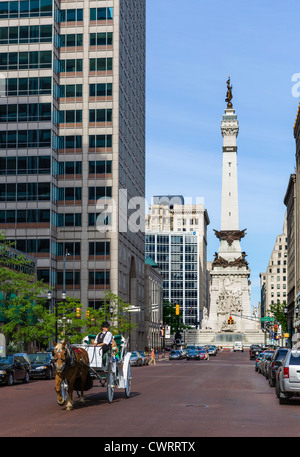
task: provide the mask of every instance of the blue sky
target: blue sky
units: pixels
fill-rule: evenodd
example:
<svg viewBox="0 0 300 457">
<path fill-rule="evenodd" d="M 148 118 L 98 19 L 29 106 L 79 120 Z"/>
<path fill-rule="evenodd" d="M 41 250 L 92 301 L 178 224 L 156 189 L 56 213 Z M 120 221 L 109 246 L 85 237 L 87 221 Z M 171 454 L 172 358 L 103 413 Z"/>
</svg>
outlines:
<svg viewBox="0 0 300 457">
<path fill-rule="evenodd" d="M 300 73 L 300 2 L 293 0 L 254 0 L 250 2 L 243 0 L 190 0 L 186 3 L 178 0 L 147 0 L 146 94 L 146 197 L 149 204 L 153 195 L 162 194 L 180 194 L 186 197 L 203 197 L 210 220 L 208 231 L 208 260 L 213 260 L 213 255 L 220 247 L 212 229 L 220 230 L 222 171 L 222 138 L 220 130 L 221 120 L 225 109 L 226 81 L 230 74 L 233 88 L 233 106 L 238 116 L 240 129 L 238 139 L 238 165 L 240 229 L 247 228 L 247 235 L 241 242 L 242 249 L 247 252 L 252 284 L 251 303 L 255 307 L 260 299 L 259 273 L 265 271 L 277 236 L 282 233 L 285 210 L 283 201 L 290 176 L 295 167 L 295 141 L 293 135 L 293 127 L 300 99 L 292 94 L 294 74 Z"/>
</svg>

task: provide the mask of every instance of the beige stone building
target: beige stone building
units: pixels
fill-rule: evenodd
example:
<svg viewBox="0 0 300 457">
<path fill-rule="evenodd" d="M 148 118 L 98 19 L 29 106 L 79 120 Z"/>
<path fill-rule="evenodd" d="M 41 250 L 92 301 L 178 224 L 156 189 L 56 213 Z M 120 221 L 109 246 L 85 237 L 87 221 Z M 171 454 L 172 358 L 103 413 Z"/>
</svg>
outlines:
<svg viewBox="0 0 300 457">
<path fill-rule="evenodd" d="M 287 286 L 288 282 L 288 255 L 287 232 L 287 221 L 285 215 L 285 219 L 282 233 L 276 237 L 276 240 L 268 264 L 266 272 L 260 273 L 261 291 L 261 316 L 267 316 L 269 310 L 271 305 L 277 303 L 283 303 L 288 301 L 288 290 Z"/>
<path fill-rule="evenodd" d="M 144 316 L 145 332 L 145 346 L 149 351 L 152 348 L 162 349 L 164 340 L 161 330 L 164 324 L 163 319 L 163 278 L 160 272 L 159 266 L 150 258 L 146 256 L 145 263 L 145 300 L 143 318 Z"/>
</svg>

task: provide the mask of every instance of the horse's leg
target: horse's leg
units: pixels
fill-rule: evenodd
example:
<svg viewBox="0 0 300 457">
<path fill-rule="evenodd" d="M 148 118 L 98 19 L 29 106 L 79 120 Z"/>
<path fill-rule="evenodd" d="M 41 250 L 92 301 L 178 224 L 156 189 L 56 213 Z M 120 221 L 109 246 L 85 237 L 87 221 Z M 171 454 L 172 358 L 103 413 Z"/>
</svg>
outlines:
<svg viewBox="0 0 300 457">
<path fill-rule="evenodd" d="M 73 374 L 71 374 L 68 380 L 68 397 L 67 401 L 66 410 L 69 411 L 73 409 L 73 402 L 72 398 L 73 394 L 73 388 L 76 376 L 76 372 Z"/>
<path fill-rule="evenodd" d="M 87 375 L 87 371 L 84 369 L 82 369 L 81 374 L 81 389 L 79 401 L 80 404 L 83 405 L 85 404 L 84 395 L 84 391 L 86 383 Z"/>
<path fill-rule="evenodd" d="M 57 374 L 55 377 L 55 389 L 57 396 L 57 401 L 60 406 L 62 406 L 64 403 L 64 399 L 62 398 L 60 385 L 61 383 L 61 379 Z"/>
</svg>

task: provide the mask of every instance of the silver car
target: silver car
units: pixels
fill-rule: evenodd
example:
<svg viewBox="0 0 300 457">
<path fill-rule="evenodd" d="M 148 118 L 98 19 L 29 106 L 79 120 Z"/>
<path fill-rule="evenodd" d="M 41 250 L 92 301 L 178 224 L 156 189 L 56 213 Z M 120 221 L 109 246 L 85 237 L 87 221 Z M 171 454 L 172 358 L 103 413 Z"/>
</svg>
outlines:
<svg viewBox="0 0 300 457">
<path fill-rule="evenodd" d="M 294 396 L 300 396 L 300 350 L 295 350 L 293 349 L 288 351 L 288 352 L 277 372 L 276 381 L 276 394 L 279 400 L 280 405 L 286 402 L 285 401 Z"/>
</svg>

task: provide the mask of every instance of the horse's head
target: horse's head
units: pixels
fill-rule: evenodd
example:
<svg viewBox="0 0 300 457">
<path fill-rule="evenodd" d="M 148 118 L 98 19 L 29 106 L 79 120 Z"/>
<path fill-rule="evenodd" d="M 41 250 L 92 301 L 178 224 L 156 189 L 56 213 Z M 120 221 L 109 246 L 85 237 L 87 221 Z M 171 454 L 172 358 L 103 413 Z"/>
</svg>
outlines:
<svg viewBox="0 0 300 457">
<path fill-rule="evenodd" d="M 66 366 L 67 360 L 69 356 L 69 352 L 68 350 L 67 343 L 65 340 L 59 343 L 54 343 L 54 349 L 53 353 L 55 361 L 56 371 L 61 374 L 64 370 Z"/>
</svg>

